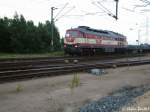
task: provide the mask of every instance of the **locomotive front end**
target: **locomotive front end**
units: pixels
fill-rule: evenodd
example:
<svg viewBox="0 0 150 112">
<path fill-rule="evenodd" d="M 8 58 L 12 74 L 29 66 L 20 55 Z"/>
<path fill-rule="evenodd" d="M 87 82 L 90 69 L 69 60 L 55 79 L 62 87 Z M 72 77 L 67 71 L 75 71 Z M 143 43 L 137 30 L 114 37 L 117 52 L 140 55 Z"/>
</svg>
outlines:
<svg viewBox="0 0 150 112">
<path fill-rule="evenodd" d="M 79 42 L 78 44 L 78 38 L 82 37 L 81 36 L 81 34 L 78 30 L 72 29 L 68 30 L 67 29 L 64 41 L 64 50 L 66 54 L 80 54 L 81 50 L 80 52 Z"/>
</svg>

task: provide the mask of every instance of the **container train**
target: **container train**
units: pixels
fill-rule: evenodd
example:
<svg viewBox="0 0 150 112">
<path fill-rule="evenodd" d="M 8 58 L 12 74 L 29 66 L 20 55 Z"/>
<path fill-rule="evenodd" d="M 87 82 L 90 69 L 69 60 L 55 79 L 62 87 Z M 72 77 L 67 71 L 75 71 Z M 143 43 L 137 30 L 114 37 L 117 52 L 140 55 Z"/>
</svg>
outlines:
<svg viewBox="0 0 150 112">
<path fill-rule="evenodd" d="M 126 52 L 128 44 L 127 41 L 126 36 L 123 35 L 112 31 L 104 30 L 99 30 L 95 29 L 85 26 L 78 26 L 80 27 L 69 29 L 66 32 L 66 33 L 64 41 L 64 50 L 66 54 L 74 54 L 81 55 L 88 54 L 92 55 L 96 53 L 119 53 Z"/>
</svg>

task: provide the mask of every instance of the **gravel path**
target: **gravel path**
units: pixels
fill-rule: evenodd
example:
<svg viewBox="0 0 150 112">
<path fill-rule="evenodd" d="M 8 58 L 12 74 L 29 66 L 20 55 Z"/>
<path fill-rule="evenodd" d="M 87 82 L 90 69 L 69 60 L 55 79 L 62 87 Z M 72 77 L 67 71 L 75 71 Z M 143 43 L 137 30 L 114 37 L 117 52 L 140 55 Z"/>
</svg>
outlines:
<svg viewBox="0 0 150 112">
<path fill-rule="evenodd" d="M 140 65 L 142 66 L 126 67 L 119 68 L 113 69 L 108 69 L 104 70 L 108 73 L 100 76 L 101 77 L 93 75 L 89 73 L 78 73 L 78 76 L 80 76 L 80 85 L 72 90 L 71 90 L 70 86 L 69 86 L 71 82 L 74 75 L 74 73 L 69 75 L 46 78 L 37 79 L 10 83 L 0 84 L 0 112 L 79 112 L 79 108 L 80 110 L 85 105 L 90 103 L 91 105 L 91 102 L 96 104 L 98 102 L 102 104 L 102 103 L 106 103 L 110 106 L 109 102 L 105 102 L 105 101 L 109 101 L 110 99 L 114 99 L 112 103 L 114 103 L 118 98 L 119 100 L 117 104 L 121 105 L 118 108 L 124 106 L 134 98 L 136 99 L 138 95 L 140 95 L 147 91 L 148 90 L 139 89 L 138 91 L 138 87 L 141 85 L 148 85 L 150 84 L 150 65 Z M 135 90 L 132 92 L 127 93 L 125 88 L 123 89 L 119 89 L 119 88 L 127 87 L 128 91 L 133 90 L 131 89 Z M 121 98 L 126 96 L 126 98 L 128 94 L 131 97 L 126 101 L 126 99 L 123 100 Z M 135 93 L 134 92 L 142 91 L 136 95 L 130 93 Z M 148 87 L 144 86 L 143 88 L 147 88 Z M 89 112 L 93 112 L 95 111 L 91 111 Z M 122 112 L 126 112 L 128 111 L 124 111 Z M 120 104 L 121 101 L 123 102 Z M 99 106 L 98 103 L 97 106 Z M 141 92 L 144 91 L 143 93 Z"/>
<path fill-rule="evenodd" d="M 150 85 L 145 85 L 147 86 L 141 86 L 137 87 L 127 86 L 120 89 L 112 93 L 112 95 L 108 96 L 105 97 L 97 101 L 91 103 L 87 105 L 80 109 L 80 112 L 113 112 L 121 110 L 119 109 L 126 105 L 129 105 L 133 103 L 132 100 L 137 97 L 142 95 L 146 92 L 150 90 Z"/>
</svg>

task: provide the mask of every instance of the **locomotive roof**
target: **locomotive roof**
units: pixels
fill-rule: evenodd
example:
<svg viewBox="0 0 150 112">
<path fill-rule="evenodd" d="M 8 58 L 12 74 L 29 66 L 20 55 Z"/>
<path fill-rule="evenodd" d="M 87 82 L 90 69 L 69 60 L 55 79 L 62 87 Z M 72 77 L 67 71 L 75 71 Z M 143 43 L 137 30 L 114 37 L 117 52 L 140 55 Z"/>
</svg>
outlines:
<svg viewBox="0 0 150 112">
<path fill-rule="evenodd" d="M 111 31 L 105 30 L 101 30 L 95 29 L 85 26 L 78 26 L 80 27 L 76 28 L 75 29 L 85 33 L 93 34 L 99 36 L 111 37 L 116 38 L 125 38 L 125 36 L 121 34 Z"/>
</svg>

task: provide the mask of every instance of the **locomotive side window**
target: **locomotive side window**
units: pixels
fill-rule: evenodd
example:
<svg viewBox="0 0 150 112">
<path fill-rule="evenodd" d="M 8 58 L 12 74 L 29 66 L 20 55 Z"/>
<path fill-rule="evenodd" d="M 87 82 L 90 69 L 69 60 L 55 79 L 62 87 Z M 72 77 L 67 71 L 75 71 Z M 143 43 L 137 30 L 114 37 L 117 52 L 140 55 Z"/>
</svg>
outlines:
<svg viewBox="0 0 150 112">
<path fill-rule="evenodd" d="M 79 37 L 83 37 L 82 38 L 84 37 L 84 33 L 80 32 L 79 33 Z"/>
</svg>

